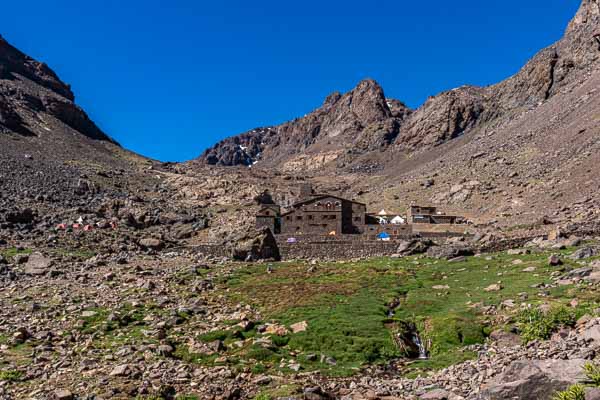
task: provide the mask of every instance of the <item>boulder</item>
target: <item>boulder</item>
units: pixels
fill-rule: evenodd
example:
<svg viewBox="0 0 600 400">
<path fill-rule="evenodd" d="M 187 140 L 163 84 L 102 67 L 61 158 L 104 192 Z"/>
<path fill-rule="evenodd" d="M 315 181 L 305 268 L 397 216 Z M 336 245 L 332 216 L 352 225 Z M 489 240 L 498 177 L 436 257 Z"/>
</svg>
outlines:
<svg viewBox="0 0 600 400">
<path fill-rule="evenodd" d="M 430 257 L 437 258 L 452 259 L 463 256 L 470 256 L 474 255 L 473 249 L 465 245 L 444 245 L 432 247 L 427 250 L 427 255 Z"/>
<path fill-rule="evenodd" d="M 401 241 L 396 251 L 396 253 L 402 256 L 406 256 L 425 253 L 433 244 L 432 240 L 424 239 L 415 239 L 409 240 Z"/>
<path fill-rule="evenodd" d="M 594 268 L 588 267 L 584 267 L 576 269 L 575 269 L 568 272 L 560 278 L 563 279 L 584 278 L 588 276 L 592 273 L 593 269 Z"/>
<path fill-rule="evenodd" d="M 333 398 L 319 387 L 307 387 L 303 389 L 303 394 L 304 400 L 324 400 L 331 399 Z"/>
<path fill-rule="evenodd" d="M 37 252 L 30 255 L 26 264 L 25 265 L 24 272 L 29 275 L 43 275 L 47 273 L 50 269 L 53 263 L 51 259 L 46 257 L 40 253 Z"/>
<path fill-rule="evenodd" d="M 597 254 L 597 250 L 591 247 L 582 247 L 574 252 L 574 253 L 569 257 L 574 260 L 579 260 L 589 258 L 594 256 Z"/>
<path fill-rule="evenodd" d="M 451 393 L 445 390 L 441 389 L 434 389 L 420 396 L 419 399 L 424 400 L 449 400 L 453 397 Z"/>
<path fill-rule="evenodd" d="M 592 387 L 587 387 L 585 390 L 585 400 L 600 400 L 600 388 Z"/>
<path fill-rule="evenodd" d="M 10 211 L 6 213 L 4 218 L 6 222 L 13 223 L 20 223 L 27 224 L 33 222 L 35 218 L 34 212 L 30 208 L 26 208 L 21 210 L 16 210 Z"/>
<path fill-rule="evenodd" d="M 164 247 L 164 243 L 159 239 L 155 238 L 144 238 L 139 241 L 139 245 L 145 249 L 158 250 L 162 249 Z"/>
<path fill-rule="evenodd" d="M 183 224 L 181 225 L 177 225 L 173 227 L 172 231 L 172 235 L 174 239 L 178 239 L 178 240 L 191 238 L 194 234 L 194 229 L 192 225 L 187 224 Z"/>
<path fill-rule="evenodd" d="M 131 372 L 130 368 L 127 364 L 123 364 L 115 367 L 113 369 L 110 373 L 110 376 L 128 376 Z"/>
<path fill-rule="evenodd" d="M 595 318 L 586 322 L 580 329 L 577 335 L 582 339 L 595 342 L 600 344 L 600 318 Z"/>
<path fill-rule="evenodd" d="M 587 361 L 583 359 L 559 360 L 521 360 L 515 361 L 507 367 L 503 373 L 484 386 L 483 390 L 477 398 L 479 400 L 503 400 L 507 399 L 522 400 L 546 400 L 552 398 L 556 391 L 564 390 L 569 386 L 584 380 L 583 367 Z"/>
<path fill-rule="evenodd" d="M 297 333 L 304 332 L 308 329 L 308 325 L 307 321 L 303 321 L 290 325 L 290 329 L 291 329 L 293 333 Z"/>
<path fill-rule="evenodd" d="M 502 347 L 513 347 L 521 345 L 522 341 L 520 337 L 516 334 L 511 332 L 507 332 L 502 330 L 496 330 L 490 333 L 490 338 L 497 346 Z"/>
<path fill-rule="evenodd" d="M 74 396 L 73 395 L 69 390 L 59 389 L 54 392 L 54 396 L 53 396 L 55 400 L 73 400 Z"/>
<path fill-rule="evenodd" d="M 233 259 L 241 261 L 255 261 L 269 259 L 279 260 L 280 256 L 279 249 L 275 238 L 268 227 L 264 227 L 261 229 L 252 230 L 242 237 L 234 240 L 234 246 L 231 251 Z"/>
<path fill-rule="evenodd" d="M 562 261 L 559 256 L 559 255 L 554 254 L 550 256 L 548 260 L 548 264 L 551 266 L 557 266 L 562 265 L 563 262 Z"/>
<path fill-rule="evenodd" d="M 504 288 L 499 284 L 492 284 L 490 285 L 483 290 L 486 292 L 493 292 L 502 290 Z"/>
</svg>

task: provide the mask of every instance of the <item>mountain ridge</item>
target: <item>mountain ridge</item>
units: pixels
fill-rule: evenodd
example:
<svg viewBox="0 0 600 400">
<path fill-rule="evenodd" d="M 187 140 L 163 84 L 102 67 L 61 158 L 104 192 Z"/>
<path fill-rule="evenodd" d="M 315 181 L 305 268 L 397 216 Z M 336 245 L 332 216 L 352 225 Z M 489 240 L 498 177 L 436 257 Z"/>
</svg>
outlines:
<svg viewBox="0 0 600 400">
<path fill-rule="evenodd" d="M 338 168 L 352 168 L 364 154 L 388 149 L 409 153 L 422 151 L 437 146 L 518 110 L 537 106 L 554 95 L 577 74 L 597 62 L 600 48 L 599 5 L 597 0 L 583 0 L 577 13 L 567 27 L 563 38 L 539 52 L 514 75 L 496 84 L 483 87 L 464 86 L 429 97 L 418 109 L 411 110 L 397 100 L 389 99 L 382 106 L 381 99 L 386 99 L 382 88 L 375 81 L 368 79 L 361 81 L 355 88 L 344 94 L 334 93 L 327 97 L 322 106 L 303 117 L 276 126 L 255 129 L 223 140 L 204 151 L 199 160 L 210 165 L 234 166 L 258 164 L 270 168 L 276 168 L 286 171 L 307 169 L 312 166 Z M 355 98 L 368 100 L 362 103 L 363 109 L 357 114 L 352 107 L 335 107 L 338 101 Z M 399 115 L 390 115 L 389 101 L 402 104 Z M 330 143 L 340 134 L 339 144 Z M 314 165 L 315 155 L 321 160 Z"/>
</svg>

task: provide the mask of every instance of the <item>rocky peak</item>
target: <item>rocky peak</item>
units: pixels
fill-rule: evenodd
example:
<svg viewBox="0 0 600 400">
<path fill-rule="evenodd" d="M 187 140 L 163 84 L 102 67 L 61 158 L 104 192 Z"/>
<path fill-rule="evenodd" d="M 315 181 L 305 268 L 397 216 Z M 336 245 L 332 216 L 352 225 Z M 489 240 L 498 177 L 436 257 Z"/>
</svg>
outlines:
<svg viewBox="0 0 600 400">
<path fill-rule="evenodd" d="M 335 91 L 326 97 L 323 103 L 323 108 L 329 108 L 333 106 L 342 96 L 342 95 L 339 91 Z"/>
<path fill-rule="evenodd" d="M 354 89 L 346 94 L 341 100 L 342 106 L 346 106 L 351 111 L 352 111 L 365 126 L 371 123 L 379 121 L 383 119 L 391 117 L 391 112 L 387 104 L 382 87 L 375 81 L 371 79 L 365 79 L 358 84 Z"/>
<path fill-rule="evenodd" d="M 54 71 L 45 64 L 37 61 L 18 50 L 0 36 L 0 132 L 5 133 L 13 132 L 25 136 L 39 136 L 52 130 L 44 120 L 43 115 L 50 116 L 61 122 L 53 128 L 61 130 L 66 126 L 75 131 L 91 139 L 116 143 L 101 130 L 95 124 L 81 108 L 74 103 L 74 96 L 69 85 L 62 82 Z"/>
<path fill-rule="evenodd" d="M 14 74 L 20 75 L 54 92 L 71 101 L 74 101 L 74 96 L 69 85 L 62 83 L 54 71 L 53 71 L 44 63 L 39 62 L 26 55 L 11 45 L 0 35 L 0 79 L 10 79 L 14 78 Z"/>
<path fill-rule="evenodd" d="M 579 29 L 585 25 L 594 25 L 597 27 L 600 21 L 600 0 L 583 0 L 581 5 L 576 15 L 570 23 L 567 29 L 567 33 L 575 31 Z"/>
</svg>

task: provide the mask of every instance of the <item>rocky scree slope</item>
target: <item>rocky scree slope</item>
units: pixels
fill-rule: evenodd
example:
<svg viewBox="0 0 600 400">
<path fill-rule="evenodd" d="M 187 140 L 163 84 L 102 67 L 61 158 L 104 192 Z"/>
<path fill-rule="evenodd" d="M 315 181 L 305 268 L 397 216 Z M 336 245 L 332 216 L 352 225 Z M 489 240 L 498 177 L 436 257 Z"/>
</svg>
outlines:
<svg viewBox="0 0 600 400">
<path fill-rule="evenodd" d="M 72 90 L 46 65 L 31 58 L 0 38 L 0 239 L 31 237 L 44 241 L 59 223 L 72 223 L 81 216 L 87 224 L 114 219 L 120 226 L 136 229 L 162 224 L 178 230 L 189 231 L 184 225 L 198 220 L 195 206 L 183 207 L 172 201 L 172 187 L 165 182 L 167 177 L 173 175 L 168 167 L 125 150 L 99 128 L 75 102 Z M 96 236 L 89 234 L 82 236 L 93 241 Z"/>
</svg>

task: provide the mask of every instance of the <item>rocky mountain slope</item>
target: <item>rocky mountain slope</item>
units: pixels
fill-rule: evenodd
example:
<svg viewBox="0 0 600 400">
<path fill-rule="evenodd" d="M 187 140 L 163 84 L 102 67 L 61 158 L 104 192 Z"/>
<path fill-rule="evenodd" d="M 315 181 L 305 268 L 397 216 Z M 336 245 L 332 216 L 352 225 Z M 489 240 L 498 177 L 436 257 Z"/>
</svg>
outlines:
<svg viewBox="0 0 600 400">
<path fill-rule="evenodd" d="M 576 16 L 569 26 L 563 39 L 540 52 L 514 76 L 499 84 L 488 87 L 465 86 L 432 97 L 417 110 L 410 110 L 399 101 L 386 98 L 382 88 L 373 80 L 365 80 L 347 94 L 332 93 L 320 107 L 306 116 L 279 126 L 258 129 L 224 140 L 205 152 L 201 158 L 207 163 L 227 166 L 256 164 L 267 167 L 276 167 L 288 171 L 299 171 L 309 167 L 315 169 L 323 166 L 342 167 L 356 165 L 364 153 L 385 151 L 399 151 L 410 154 L 428 149 L 467 134 L 481 127 L 502 123 L 521 110 L 535 107 L 561 93 L 561 89 L 592 68 L 599 58 L 600 34 L 598 23 L 598 3 L 593 0 L 585 0 Z"/>
<path fill-rule="evenodd" d="M 329 189 L 370 204 L 374 209 L 385 208 L 401 211 L 411 202 L 438 204 L 448 210 L 466 214 L 482 224 L 499 222 L 509 225 L 533 224 L 545 215 L 558 222 L 589 219 L 600 206 L 592 194 L 600 186 L 595 148 L 600 123 L 597 110 L 600 105 L 600 96 L 598 92 L 600 48 L 600 3 L 595 0 L 584 0 L 561 40 L 541 51 L 516 74 L 503 82 L 487 87 L 464 86 L 432 97 L 416 110 L 410 110 L 399 101 L 387 98 L 379 84 L 367 79 L 345 95 L 334 93 L 327 98 L 321 107 L 306 116 L 278 126 L 258 129 L 226 139 L 208 150 L 191 165 L 246 166 L 291 176 L 306 176 L 324 190 Z"/>
</svg>

